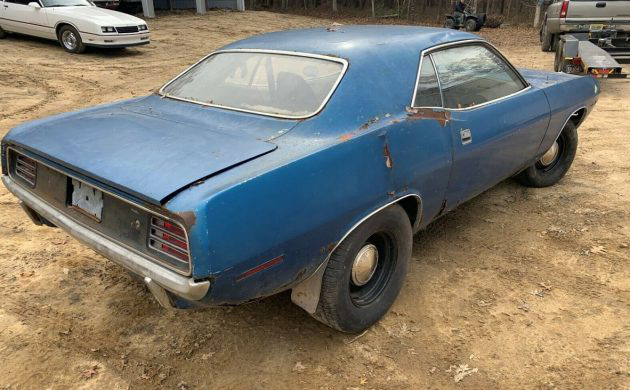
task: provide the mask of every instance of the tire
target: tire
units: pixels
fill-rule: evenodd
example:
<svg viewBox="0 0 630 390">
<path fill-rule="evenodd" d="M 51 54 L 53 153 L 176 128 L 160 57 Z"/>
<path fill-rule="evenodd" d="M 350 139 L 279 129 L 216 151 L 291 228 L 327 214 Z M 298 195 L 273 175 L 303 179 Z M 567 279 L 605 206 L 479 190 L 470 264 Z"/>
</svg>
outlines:
<svg viewBox="0 0 630 390">
<path fill-rule="evenodd" d="M 553 34 L 551 40 L 551 50 L 549 51 L 556 51 L 559 44 L 560 38 L 560 34 Z"/>
<path fill-rule="evenodd" d="M 453 29 L 458 30 L 460 28 L 456 26 L 455 23 L 454 19 L 448 18 L 444 23 L 444 28 Z"/>
<path fill-rule="evenodd" d="M 85 46 L 82 41 L 81 37 L 77 30 L 73 27 L 68 25 L 63 25 L 60 29 L 58 33 L 58 38 L 59 42 L 64 49 L 68 52 L 77 54 L 85 52 Z"/>
<path fill-rule="evenodd" d="M 544 52 L 549 52 L 553 50 L 552 45 L 554 38 L 553 34 L 548 33 L 547 30 L 547 23 L 545 19 L 540 35 L 541 46 L 541 50 Z"/>
<path fill-rule="evenodd" d="M 556 156 L 552 159 L 546 153 L 535 163 L 517 175 L 516 178 L 522 185 L 539 188 L 546 187 L 553 185 L 560 181 L 568 171 L 574 159 L 577 150 L 578 140 L 577 128 L 573 122 L 569 120 L 554 145 L 557 145 L 558 150 Z"/>
<path fill-rule="evenodd" d="M 0 28 L 0 39 L 6 38 L 6 33 L 2 28 L 1 26 Z"/>
<path fill-rule="evenodd" d="M 319 303 L 314 317 L 329 326 L 342 332 L 353 333 L 362 331 L 374 324 L 387 313 L 400 291 L 406 275 L 412 247 L 412 229 L 408 216 L 400 205 L 392 205 L 369 218 L 350 234 L 336 249 L 332 254 L 324 272 Z M 360 253 L 374 253 L 378 253 L 378 259 L 371 276 L 353 272 L 357 269 L 353 265 L 359 258 Z"/>
<path fill-rule="evenodd" d="M 471 18 L 470 18 L 466 20 L 465 25 L 465 30 L 469 32 L 472 32 L 476 30 L 477 26 L 477 21 Z"/>
</svg>

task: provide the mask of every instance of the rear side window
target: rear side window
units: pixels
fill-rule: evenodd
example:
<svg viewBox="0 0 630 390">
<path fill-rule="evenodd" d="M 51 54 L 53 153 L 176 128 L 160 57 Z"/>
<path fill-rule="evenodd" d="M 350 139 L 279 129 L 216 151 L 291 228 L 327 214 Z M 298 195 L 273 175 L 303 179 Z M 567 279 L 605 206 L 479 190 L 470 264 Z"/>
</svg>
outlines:
<svg viewBox="0 0 630 390">
<path fill-rule="evenodd" d="M 457 109 L 471 107 L 504 97 L 522 90 L 526 86 L 509 64 L 492 51 L 481 45 L 465 45 L 441 50 L 430 54 L 437 70 L 444 101 L 444 107 Z"/>
<path fill-rule="evenodd" d="M 414 97 L 413 107 L 442 107 L 442 101 L 437 76 L 431 59 L 429 56 L 425 56 L 422 60 L 420 71 L 418 76 L 418 80 Z"/>
</svg>

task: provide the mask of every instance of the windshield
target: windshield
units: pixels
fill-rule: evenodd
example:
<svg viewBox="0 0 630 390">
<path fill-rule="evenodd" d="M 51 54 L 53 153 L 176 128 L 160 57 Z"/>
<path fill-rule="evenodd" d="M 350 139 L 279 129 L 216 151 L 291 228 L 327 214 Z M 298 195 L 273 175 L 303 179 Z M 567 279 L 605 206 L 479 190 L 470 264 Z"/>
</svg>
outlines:
<svg viewBox="0 0 630 390">
<path fill-rule="evenodd" d="M 92 5 L 89 1 L 85 0 L 41 0 L 43 7 L 52 7 L 75 6 L 90 6 Z"/>
<path fill-rule="evenodd" d="M 210 105 L 275 116 L 295 118 L 306 117 L 317 113 L 324 105 L 342 76 L 345 66 L 340 60 L 326 59 L 285 54 L 253 52 L 224 52 L 212 55 L 199 63 L 164 87 L 161 92 L 169 97 Z"/>
</svg>

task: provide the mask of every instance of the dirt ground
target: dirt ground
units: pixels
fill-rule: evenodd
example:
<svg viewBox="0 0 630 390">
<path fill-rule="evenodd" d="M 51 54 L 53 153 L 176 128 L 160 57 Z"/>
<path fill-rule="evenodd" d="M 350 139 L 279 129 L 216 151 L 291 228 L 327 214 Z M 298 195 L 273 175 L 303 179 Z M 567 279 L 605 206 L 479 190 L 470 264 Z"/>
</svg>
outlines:
<svg viewBox="0 0 630 390">
<path fill-rule="evenodd" d="M 526 189 L 509 180 L 469 202 L 415 238 L 413 260 L 404 289 L 389 315 L 360 337 L 338 333 L 313 320 L 291 302 L 288 293 L 240 307 L 174 312 L 165 311 L 122 269 L 74 241 L 61 230 L 34 226 L 22 212 L 15 197 L 0 187 L 0 389 L 128 388 L 363 389 L 466 388 L 550 388 L 630 389 L 630 81 L 616 80 L 602 83 L 603 92 L 595 111 L 580 128 L 580 146 L 572 169 L 562 183 L 547 189 Z M 258 33 L 299 27 L 329 25 L 327 20 L 262 12 L 214 12 L 201 16 L 190 14 L 163 15 L 149 22 L 153 34 L 151 46 L 114 52 L 92 50 L 84 55 L 66 55 L 57 43 L 15 35 L 0 41 L 0 136 L 23 121 L 151 92 L 199 58 L 226 43 Z M 554 54 L 540 52 L 533 29 L 507 27 L 482 32 L 518 66 L 551 70 Z"/>
</svg>

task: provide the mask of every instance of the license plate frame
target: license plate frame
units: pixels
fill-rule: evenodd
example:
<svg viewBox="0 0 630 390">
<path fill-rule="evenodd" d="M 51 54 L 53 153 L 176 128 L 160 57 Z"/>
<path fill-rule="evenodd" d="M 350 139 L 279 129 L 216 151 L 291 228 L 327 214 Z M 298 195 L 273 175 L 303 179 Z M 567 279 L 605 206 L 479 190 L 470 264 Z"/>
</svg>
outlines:
<svg viewBox="0 0 630 390">
<path fill-rule="evenodd" d="M 71 179 L 70 185 L 71 191 L 70 202 L 70 206 L 87 216 L 99 222 L 101 221 L 103 209 L 103 192 L 92 186 L 76 179 Z"/>
</svg>

